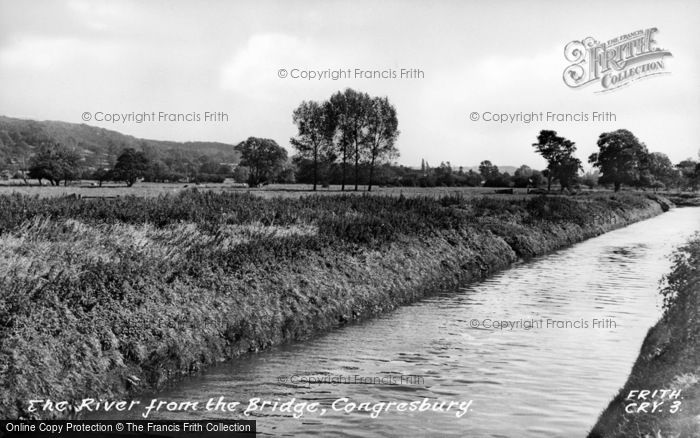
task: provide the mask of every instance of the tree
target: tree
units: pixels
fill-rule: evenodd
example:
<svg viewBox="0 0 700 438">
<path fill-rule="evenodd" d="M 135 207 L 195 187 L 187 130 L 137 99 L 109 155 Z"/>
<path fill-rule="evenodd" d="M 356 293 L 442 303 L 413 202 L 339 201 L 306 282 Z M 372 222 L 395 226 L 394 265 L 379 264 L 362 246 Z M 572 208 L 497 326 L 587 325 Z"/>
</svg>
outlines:
<svg viewBox="0 0 700 438">
<path fill-rule="evenodd" d="M 436 184 L 442 186 L 453 186 L 455 182 L 455 178 L 452 167 L 450 161 L 446 162 L 441 162 L 440 166 L 436 168 L 434 172 L 435 176 Z"/>
<path fill-rule="evenodd" d="M 579 172 L 582 168 L 581 161 L 577 158 L 570 155 L 564 155 L 558 159 L 558 161 L 551 172 L 559 182 L 562 191 L 570 188 L 576 180 Z"/>
<path fill-rule="evenodd" d="M 533 171 L 529 166 L 525 165 L 521 165 L 520 167 L 515 170 L 514 175 L 516 177 L 520 177 L 529 178 L 533 173 Z"/>
<path fill-rule="evenodd" d="M 248 168 L 247 167 L 238 165 L 234 170 L 232 176 L 235 182 L 242 183 L 247 182 L 249 178 L 250 173 Z"/>
<path fill-rule="evenodd" d="M 681 184 L 684 189 L 697 190 L 700 185 L 700 163 L 696 162 L 691 159 L 687 159 L 682 161 L 675 166 L 679 169 L 681 176 Z"/>
<path fill-rule="evenodd" d="M 80 155 L 76 152 L 67 148 L 59 143 L 49 142 L 42 144 L 37 154 L 31 157 L 29 164 L 29 177 L 38 179 L 40 184 L 42 179 L 48 179 L 52 185 L 59 185 L 62 180 L 65 185 L 69 181 L 75 178 L 79 170 Z"/>
<path fill-rule="evenodd" d="M 97 181 L 98 181 L 99 187 L 102 187 L 105 180 L 106 182 L 111 177 L 111 173 L 109 170 L 102 168 L 97 168 L 90 176 L 91 178 Z"/>
<path fill-rule="evenodd" d="M 132 187 L 137 180 L 146 176 L 150 170 L 150 161 L 144 152 L 136 150 L 132 148 L 125 148 L 117 158 L 112 174 L 112 178 L 116 181 L 125 181 L 128 187 Z"/>
<path fill-rule="evenodd" d="M 494 165 L 488 160 L 485 160 L 480 163 L 479 168 L 479 172 L 485 181 L 493 180 L 499 177 L 500 173 L 498 167 Z"/>
<path fill-rule="evenodd" d="M 367 117 L 367 131 L 366 140 L 367 154 L 370 167 L 368 191 L 371 191 L 373 182 L 374 171 L 377 161 L 387 158 L 392 158 L 398 156 L 398 151 L 395 146 L 395 142 L 399 134 L 398 125 L 398 120 L 396 110 L 386 97 L 375 97 L 372 100 Z"/>
<path fill-rule="evenodd" d="M 240 143 L 235 147 L 241 154 L 240 166 L 248 167 L 249 171 L 248 182 L 250 186 L 256 186 L 262 183 L 267 183 L 272 182 L 283 169 L 287 161 L 287 151 L 278 145 L 274 140 L 254 137 L 250 137 L 245 141 Z"/>
<path fill-rule="evenodd" d="M 577 175 L 582 163 L 572 155 L 576 150 L 575 143 L 563 137 L 557 135 L 557 131 L 547 130 L 541 130 L 537 138 L 538 142 L 532 145 L 542 157 L 548 162 L 546 175 L 547 179 L 548 190 L 551 190 L 551 184 L 554 179 L 559 179 L 562 190 L 570 185 Z"/>
<path fill-rule="evenodd" d="M 649 185 L 654 188 L 661 187 L 670 187 L 678 183 L 679 173 L 667 155 L 659 152 L 653 152 L 647 155 L 646 167 L 650 178 Z"/>
<path fill-rule="evenodd" d="M 531 183 L 531 178 L 533 171 L 529 166 L 525 165 L 521 165 L 520 167 L 515 170 L 513 177 L 513 182 L 515 187 L 529 187 Z"/>
<path fill-rule="evenodd" d="M 478 173 L 473 170 L 470 169 L 465 175 L 464 182 L 464 184 L 468 186 L 475 187 L 480 186 L 482 181 L 481 177 Z"/>
<path fill-rule="evenodd" d="M 543 179 L 544 177 L 542 172 L 537 170 L 533 170 L 533 172 L 529 179 L 529 186 L 534 187 L 538 187 L 543 183 Z"/>
<path fill-rule="evenodd" d="M 601 176 L 598 181 L 603 184 L 610 183 L 614 184 L 614 190 L 618 192 L 622 184 L 634 185 L 639 183 L 647 153 L 646 147 L 628 130 L 622 129 L 611 132 L 602 133 L 597 142 L 599 152 L 591 154 L 588 161 L 601 170 Z"/>
<path fill-rule="evenodd" d="M 541 172 L 533 169 L 526 165 L 522 165 L 516 169 L 510 181 L 514 187 L 525 188 L 535 187 L 539 187 L 543 180 L 543 176 Z"/>
<path fill-rule="evenodd" d="M 275 180 L 280 183 L 291 184 L 296 182 L 295 167 L 293 163 L 286 160 L 279 169 L 275 177 Z"/>
<path fill-rule="evenodd" d="M 160 159 L 155 160 L 151 161 L 147 175 L 144 176 L 145 180 L 155 182 L 176 181 L 179 179 L 172 173 L 167 165 Z"/>
<path fill-rule="evenodd" d="M 301 157 L 313 160 L 313 190 L 316 191 L 319 177 L 319 162 L 323 154 L 327 155 L 332 145 L 335 128 L 334 119 L 331 104 L 327 102 L 322 104 L 312 101 L 303 101 L 293 113 L 293 122 L 297 125 L 298 133 L 297 137 L 290 140 L 291 144 L 298 152 Z"/>
<path fill-rule="evenodd" d="M 342 92 L 338 92 L 331 96 L 330 103 L 336 128 L 335 147 L 342 160 L 342 181 L 341 190 L 345 189 L 347 159 L 353 158 L 355 162 L 355 190 L 358 190 L 359 176 L 359 165 L 362 151 L 361 147 L 365 142 L 365 137 L 367 133 L 367 114 L 371 105 L 371 99 L 367 93 L 358 92 L 349 88 Z"/>
<path fill-rule="evenodd" d="M 583 175 L 582 180 L 582 184 L 586 186 L 590 189 L 593 189 L 598 183 L 599 176 L 599 172 L 597 170 L 595 171 L 587 172 Z"/>
</svg>

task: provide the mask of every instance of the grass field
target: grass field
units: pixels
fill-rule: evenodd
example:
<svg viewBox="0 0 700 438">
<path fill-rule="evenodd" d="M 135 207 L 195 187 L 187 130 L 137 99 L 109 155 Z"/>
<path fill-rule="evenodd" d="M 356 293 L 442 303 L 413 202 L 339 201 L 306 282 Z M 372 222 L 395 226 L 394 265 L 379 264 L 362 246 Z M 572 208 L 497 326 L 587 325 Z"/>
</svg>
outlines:
<svg viewBox="0 0 700 438">
<path fill-rule="evenodd" d="M 358 191 L 354 192 L 354 186 L 348 185 L 343 193 L 340 185 L 334 185 L 327 188 L 318 187 L 316 192 L 312 192 L 312 185 L 300 184 L 274 184 L 259 188 L 242 188 L 224 184 L 138 183 L 132 187 L 112 183 L 106 184 L 102 187 L 93 186 L 91 182 L 76 183 L 68 186 L 39 186 L 37 181 L 30 181 L 30 185 L 19 184 L 15 181 L 2 181 L 0 185 L 0 195 L 5 194 L 18 193 L 32 196 L 53 197 L 75 194 L 85 197 L 111 197 L 132 195 L 137 196 L 150 197 L 165 194 L 175 194 L 193 188 L 215 192 L 238 193 L 249 193 L 268 198 L 277 196 L 286 197 L 298 197 L 312 194 L 327 195 L 350 194 L 366 194 L 367 186 L 360 186 Z M 371 193 L 375 195 L 432 197 L 436 198 L 456 194 L 469 197 L 488 195 L 511 198 L 515 195 L 497 195 L 494 188 L 472 187 L 378 187 L 374 186 Z M 527 196 L 527 189 L 514 189 L 514 193 L 519 196 Z"/>
<path fill-rule="evenodd" d="M 195 188 L 199 190 L 220 193 L 247 193 L 268 199 L 277 197 L 296 198 L 313 194 L 318 195 L 360 195 L 368 193 L 366 186 L 359 186 L 359 191 L 354 191 L 354 185 L 347 185 L 345 191 L 341 191 L 341 185 L 335 185 L 325 188 L 318 186 L 317 191 L 312 191 L 312 184 L 273 184 L 260 188 L 246 188 L 228 184 L 206 183 L 202 184 L 186 183 L 138 183 L 131 187 L 127 187 L 123 184 L 108 183 L 99 188 L 94 181 L 76 182 L 67 186 L 39 185 L 37 180 L 29 180 L 29 185 L 24 185 L 20 179 L 10 181 L 0 181 L 0 195 L 16 193 L 32 196 L 47 197 L 57 197 L 75 195 L 86 198 L 108 198 L 128 196 L 151 197 L 168 194 L 176 194 Z M 382 187 L 374 186 L 371 195 L 387 196 L 423 197 L 438 198 L 448 196 L 457 196 L 469 198 L 486 196 L 505 199 L 526 199 L 537 195 L 527 194 L 526 188 L 514 188 L 514 194 L 496 194 L 498 188 L 480 187 Z M 674 201 L 684 205 L 700 205 L 700 193 L 687 192 L 680 194 L 676 192 L 664 192 L 663 195 L 673 197 Z M 609 189 L 597 188 L 592 190 L 585 188 L 576 190 L 576 194 L 602 194 L 606 196 L 613 192 Z M 623 192 L 630 193 L 636 190 L 622 188 Z M 551 194 L 558 195 L 555 189 Z"/>
</svg>

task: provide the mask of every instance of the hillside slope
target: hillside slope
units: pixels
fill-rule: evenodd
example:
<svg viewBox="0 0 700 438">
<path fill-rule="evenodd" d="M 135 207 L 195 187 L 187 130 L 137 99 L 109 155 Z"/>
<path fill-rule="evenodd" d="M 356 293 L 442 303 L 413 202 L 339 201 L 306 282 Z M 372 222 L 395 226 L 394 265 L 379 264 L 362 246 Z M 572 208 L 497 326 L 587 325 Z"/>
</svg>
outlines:
<svg viewBox="0 0 700 438">
<path fill-rule="evenodd" d="M 37 121 L 0 116 L 0 170 L 5 169 L 16 170 L 31 156 L 41 143 L 53 141 L 77 150 L 84 159 L 86 167 L 99 167 L 108 166 L 124 148 L 129 147 L 149 152 L 155 159 L 162 159 L 166 157 L 176 157 L 180 159 L 194 160 L 204 155 L 219 163 L 237 163 L 240 159 L 232 144 L 213 142 L 179 142 L 142 139 L 110 130 L 93 126 L 56 121 Z"/>
</svg>

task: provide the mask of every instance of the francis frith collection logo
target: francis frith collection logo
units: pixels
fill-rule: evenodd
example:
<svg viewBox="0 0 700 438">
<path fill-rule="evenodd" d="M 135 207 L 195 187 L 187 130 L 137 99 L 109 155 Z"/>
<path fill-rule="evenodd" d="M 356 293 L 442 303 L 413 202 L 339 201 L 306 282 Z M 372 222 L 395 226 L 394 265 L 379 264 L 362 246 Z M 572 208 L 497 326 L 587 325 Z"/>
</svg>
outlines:
<svg viewBox="0 0 700 438">
<path fill-rule="evenodd" d="M 634 81 L 648 77 L 667 73 L 664 58 L 673 55 L 668 50 L 658 47 L 655 38 L 658 28 L 650 28 L 636 31 L 616 37 L 605 42 L 600 42 L 591 37 L 580 40 L 572 41 L 565 46 L 565 57 L 571 64 L 564 70 L 563 79 L 566 85 L 572 88 L 579 88 L 590 85 L 597 84 L 601 88 L 595 92 L 605 92 L 615 90 L 627 85 Z"/>
</svg>

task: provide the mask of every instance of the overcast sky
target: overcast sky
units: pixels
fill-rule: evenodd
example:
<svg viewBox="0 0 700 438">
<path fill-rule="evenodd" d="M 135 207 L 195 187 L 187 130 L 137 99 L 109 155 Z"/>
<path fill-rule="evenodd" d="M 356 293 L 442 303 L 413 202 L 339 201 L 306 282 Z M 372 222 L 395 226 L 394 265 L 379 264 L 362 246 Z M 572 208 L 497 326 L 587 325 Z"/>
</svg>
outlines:
<svg viewBox="0 0 700 438">
<path fill-rule="evenodd" d="M 236 143 L 250 136 L 271 138 L 291 151 L 288 139 L 296 133 L 290 114 L 302 100 L 321 100 L 347 87 L 387 97 L 397 108 L 401 133 L 398 143 L 401 164 L 418 166 L 422 157 L 434 165 L 446 160 L 455 165 L 475 165 L 485 158 L 502 165 L 545 166 L 530 147 L 540 129 L 553 129 L 576 142 L 583 162 L 596 148 L 595 141 L 601 132 L 627 127 L 652 150 L 667 153 L 674 162 L 697 156 L 700 145 L 700 2 L 643 0 L 625 1 L 341 1 L 106 1 L 84 0 L 16 1 L 0 0 L 0 114 L 14 117 L 82 123 L 82 112 L 124 113 L 162 111 L 170 113 L 221 112 L 229 114 L 229 122 L 157 123 L 88 123 L 145 138 L 173 140 L 206 140 Z M 657 27 L 656 43 L 674 54 L 665 59 L 667 74 L 649 78 L 610 93 L 595 93 L 596 88 L 570 89 L 563 83 L 564 47 L 568 42 L 591 36 L 601 41 L 649 27 Z M 583 113 L 611 111 L 616 114 L 616 122 L 503 124 L 470 121 L 470 112 L 527 112 Z M 280 68 L 319 70 L 345 68 L 372 70 L 419 68 L 425 73 L 422 79 L 305 80 L 277 77 Z"/>
</svg>

